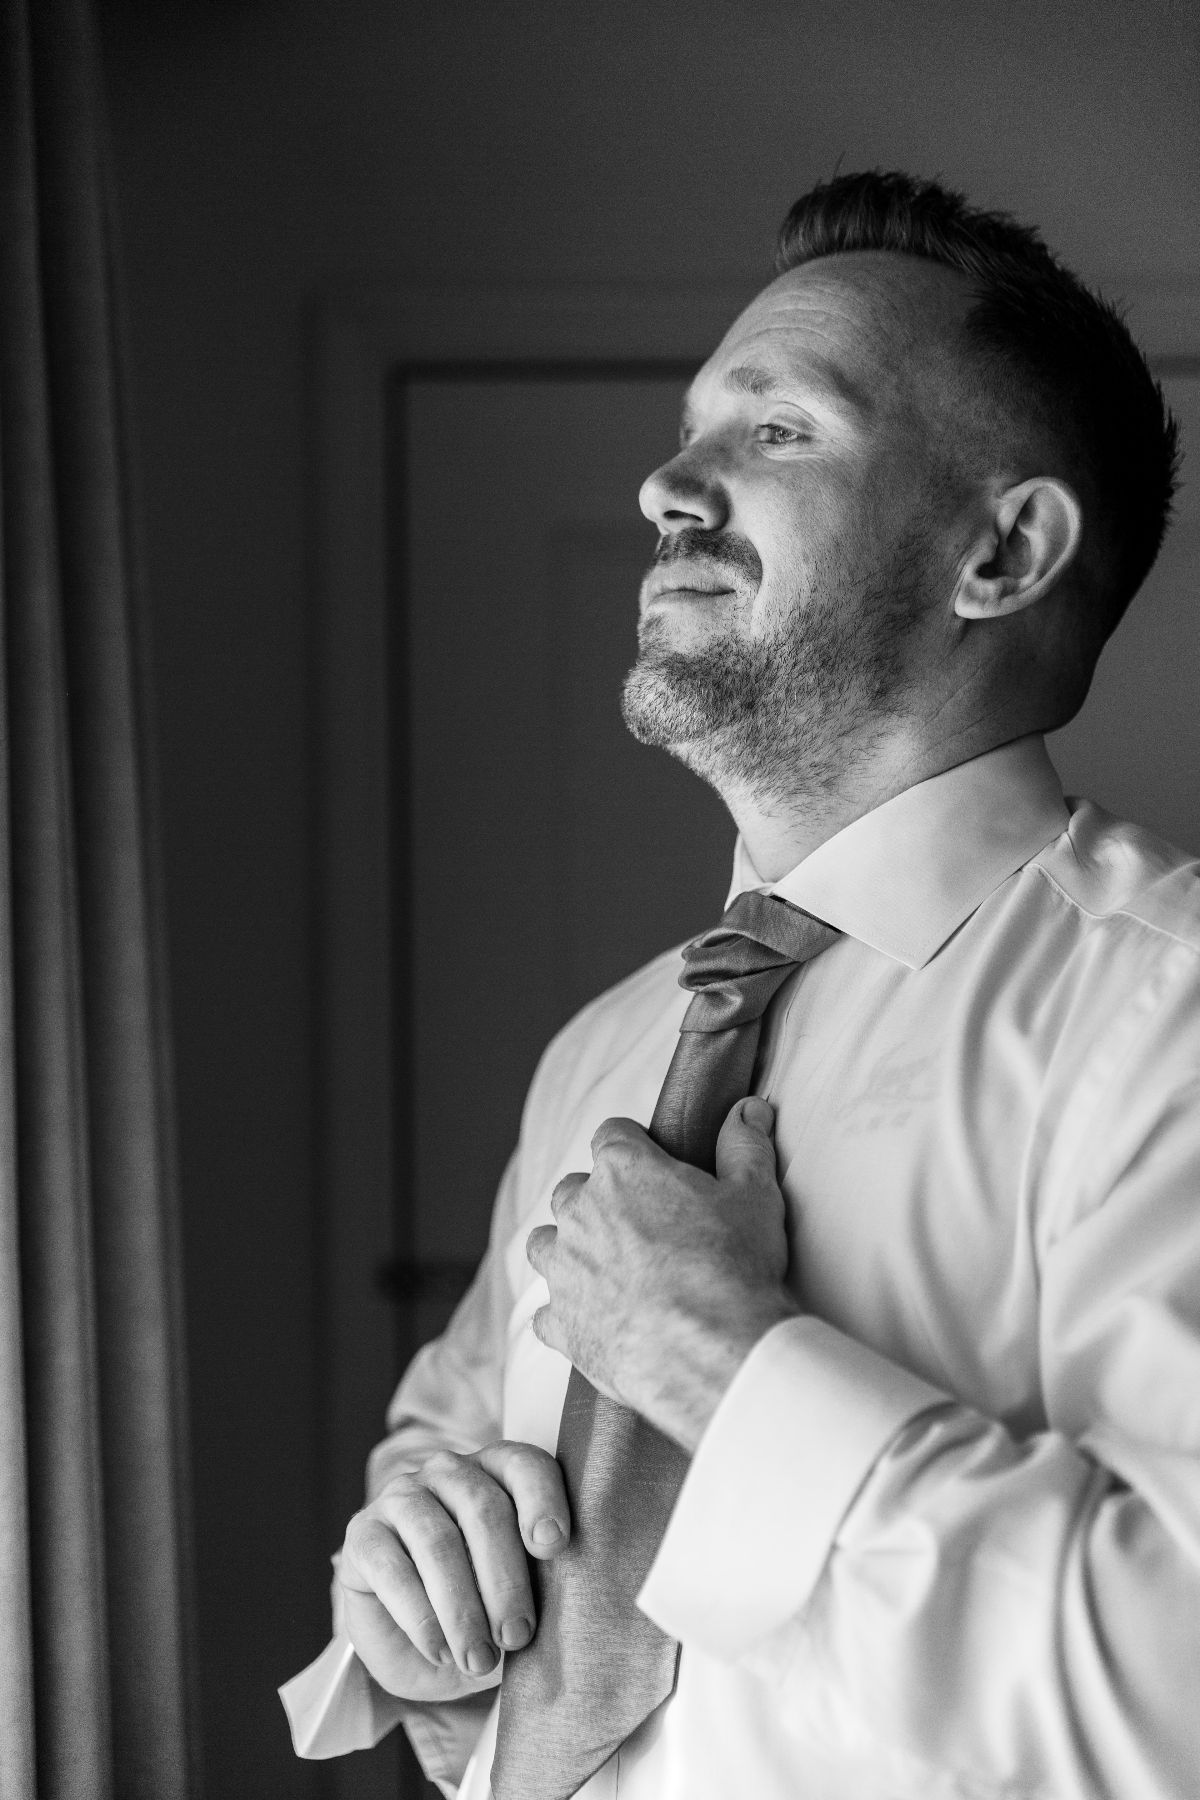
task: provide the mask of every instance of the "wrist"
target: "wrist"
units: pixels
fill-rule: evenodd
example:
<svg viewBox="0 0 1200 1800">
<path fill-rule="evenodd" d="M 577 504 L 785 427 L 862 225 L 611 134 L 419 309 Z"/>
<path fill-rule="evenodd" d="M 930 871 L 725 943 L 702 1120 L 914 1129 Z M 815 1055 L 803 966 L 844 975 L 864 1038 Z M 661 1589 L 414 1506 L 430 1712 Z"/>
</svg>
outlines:
<svg viewBox="0 0 1200 1800">
<path fill-rule="evenodd" d="M 640 1392 L 629 1397 L 628 1404 L 690 1454 L 694 1452 L 736 1374 L 759 1341 L 776 1325 L 801 1313 L 793 1295 L 783 1289 L 741 1297 L 739 1304 L 680 1309 L 654 1336 L 656 1355 L 639 1384 Z"/>
</svg>

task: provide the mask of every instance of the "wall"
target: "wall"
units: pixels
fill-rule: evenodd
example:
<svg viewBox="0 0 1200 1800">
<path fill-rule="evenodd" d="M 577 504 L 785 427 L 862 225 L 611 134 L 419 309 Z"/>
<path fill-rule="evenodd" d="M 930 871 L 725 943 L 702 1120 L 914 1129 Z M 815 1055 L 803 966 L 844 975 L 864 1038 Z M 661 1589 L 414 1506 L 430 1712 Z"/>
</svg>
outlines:
<svg viewBox="0 0 1200 1800">
<path fill-rule="evenodd" d="M 388 0 L 108 0 L 103 15 L 124 233 L 148 571 L 153 601 L 187 1232 L 189 1331 L 205 1731 L 210 1794 L 225 1799 L 323 1793 L 323 1773 L 292 1762 L 271 1688 L 321 1645 L 325 1610 L 312 1382 L 320 1354 L 313 1222 L 310 750 L 306 660 L 305 311 L 314 296 L 364 280 L 751 278 L 767 268 L 773 227 L 795 192 L 837 166 L 898 165 L 944 177 L 1033 219 L 1086 275 L 1174 284 L 1196 280 L 1200 220 L 1200 15 L 1186 0 L 873 3 L 829 8 L 788 0 L 602 0 L 388 4 Z"/>
</svg>

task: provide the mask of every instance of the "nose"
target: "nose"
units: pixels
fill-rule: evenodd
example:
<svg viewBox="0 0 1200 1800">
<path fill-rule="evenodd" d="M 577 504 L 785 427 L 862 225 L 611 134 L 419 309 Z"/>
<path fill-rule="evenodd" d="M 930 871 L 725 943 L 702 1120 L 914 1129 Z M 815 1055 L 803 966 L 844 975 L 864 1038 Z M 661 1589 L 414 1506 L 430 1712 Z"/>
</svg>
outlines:
<svg viewBox="0 0 1200 1800">
<path fill-rule="evenodd" d="M 724 526 L 728 518 L 728 505 L 723 489 L 712 471 L 689 446 L 646 478 L 639 493 L 639 504 L 642 512 L 664 536 L 688 529 L 718 530 Z"/>
</svg>

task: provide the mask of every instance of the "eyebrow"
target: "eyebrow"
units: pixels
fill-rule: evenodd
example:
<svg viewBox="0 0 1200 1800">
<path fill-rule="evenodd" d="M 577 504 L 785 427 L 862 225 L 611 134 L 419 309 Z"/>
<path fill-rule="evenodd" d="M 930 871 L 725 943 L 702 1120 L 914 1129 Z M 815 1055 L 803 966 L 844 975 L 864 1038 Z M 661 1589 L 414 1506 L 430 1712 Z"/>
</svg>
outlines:
<svg viewBox="0 0 1200 1800">
<path fill-rule="evenodd" d="M 724 380 L 725 386 L 736 391 L 744 392 L 754 397 L 764 397 L 779 390 L 782 384 L 769 370 L 753 365 L 740 365 L 729 371 Z"/>
</svg>

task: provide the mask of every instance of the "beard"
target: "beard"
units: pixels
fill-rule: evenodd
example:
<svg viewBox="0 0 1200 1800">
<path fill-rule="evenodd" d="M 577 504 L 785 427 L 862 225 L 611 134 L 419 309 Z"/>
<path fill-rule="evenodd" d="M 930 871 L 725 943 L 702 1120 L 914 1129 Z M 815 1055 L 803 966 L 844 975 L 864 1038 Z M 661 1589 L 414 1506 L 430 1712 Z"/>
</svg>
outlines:
<svg viewBox="0 0 1200 1800">
<path fill-rule="evenodd" d="M 872 750 L 889 722 L 907 711 L 906 650 L 915 625 L 929 606 L 930 546 L 918 528 L 896 547 L 888 567 L 856 577 L 841 568 L 817 569 L 806 600 L 763 636 L 750 638 L 733 623 L 694 650 L 671 649 L 669 620 L 652 616 L 640 623 L 638 659 L 625 680 L 621 703 L 625 724 L 638 741 L 668 750 L 716 788 L 753 792 L 761 803 L 785 807 L 804 797 L 832 791 Z"/>
</svg>

